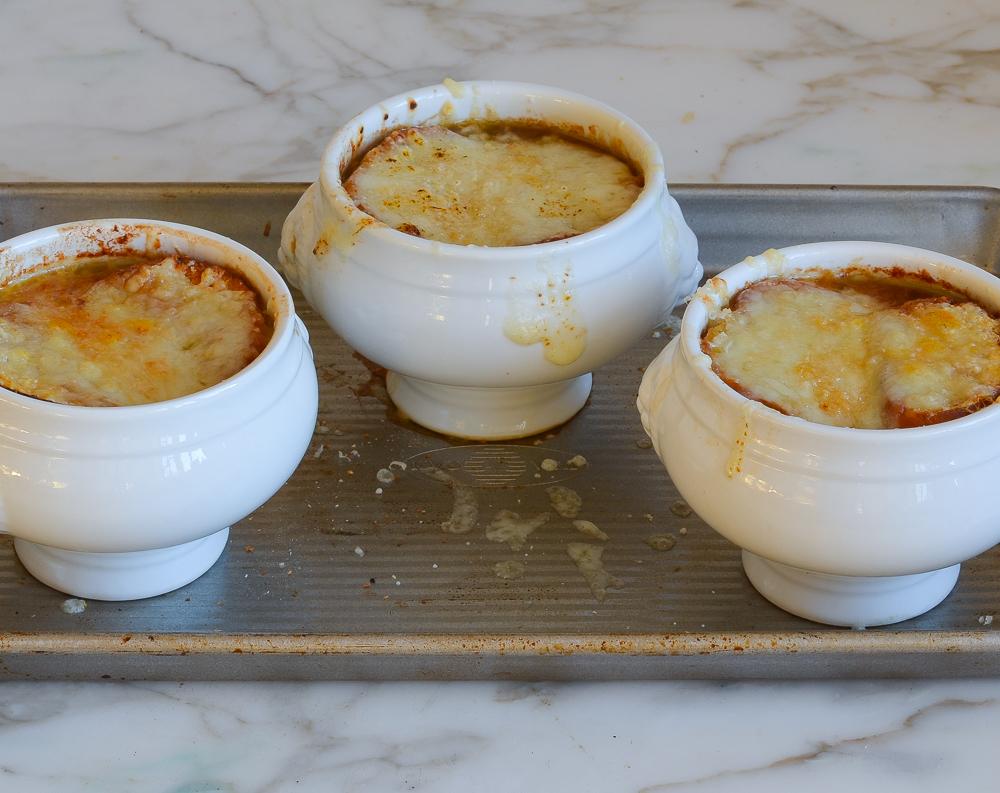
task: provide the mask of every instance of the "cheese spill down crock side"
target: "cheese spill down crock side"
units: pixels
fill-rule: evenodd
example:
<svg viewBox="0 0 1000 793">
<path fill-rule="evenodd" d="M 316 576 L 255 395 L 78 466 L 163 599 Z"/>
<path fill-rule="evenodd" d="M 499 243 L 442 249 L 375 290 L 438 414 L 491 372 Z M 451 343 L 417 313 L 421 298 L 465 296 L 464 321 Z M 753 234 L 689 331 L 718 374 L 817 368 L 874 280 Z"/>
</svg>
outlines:
<svg viewBox="0 0 1000 793">
<path fill-rule="evenodd" d="M 473 122 L 454 128 L 435 126 L 402 128 L 392 132 L 366 154 L 344 184 L 356 206 L 389 226 L 415 236 L 459 245 L 518 246 L 569 238 L 603 225 L 628 210 L 642 189 L 643 179 L 624 161 L 602 149 L 571 138 L 547 126 L 499 122 Z"/>
<path fill-rule="evenodd" d="M 900 277 L 871 272 L 811 279 L 767 278 L 742 289 L 706 330 L 702 345 L 719 377 L 740 393 L 785 413 L 823 424 L 866 429 L 912 427 L 934 424 L 964 416 L 993 403 L 1000 394 L 1000 322 L 968 297 L 931 278 Z"/>
<path fill-rule="evenodd" d="M 0 386 L 48 401 L 81 406 L 123 406 L 158 402 L 191 394 L 221 382 L 251 363 L 263 349 L 272 334 L 271 320 L 262 309 L 260 297 L 238 274 L 226 268 L 176 256 L 157 259 L 111 257 L 79 260 L 0 288 Z"/>
</svg>

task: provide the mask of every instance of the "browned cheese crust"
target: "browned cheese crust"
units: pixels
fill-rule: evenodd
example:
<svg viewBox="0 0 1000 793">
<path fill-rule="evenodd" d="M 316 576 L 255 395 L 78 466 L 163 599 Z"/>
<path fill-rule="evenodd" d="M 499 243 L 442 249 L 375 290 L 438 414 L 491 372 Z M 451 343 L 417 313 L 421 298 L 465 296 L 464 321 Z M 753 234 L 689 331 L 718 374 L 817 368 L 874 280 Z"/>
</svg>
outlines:
<svg viewBox="0 0 1000 793">
<path fill-rule="evenodd" d="M 978 304 L 944 284 L 880 273 L 840 280 L 772 278 L 759 281 L 740 291 L 706 330 L 701 344 L 720 379 L 742 394 L 782 412 L 824 424 L 869 429 L 913 427 L 934 424 L 967 415 L 993 403 L 1000 395 L 1000 322 Z"/>
<path fill-rule="evenodd" d="M 162 401 L 190 394 L 216 384 L 238 372 L 259 356 L 272 334 L 272 324 L 256 291 L 238 274 L 224 267 L 175 256 L 152 260 L 121 259 L 81 260 L 0 289 L 0 386 L 48 401 L 85 406 L 124 406 Z"/>
<path fill-rule="evenodd" d="M 547 128 L 469 124 L 455 129 L 439 126 L 411 127 L 394 130 L 366 154 L 345 182 L 345 190 L 360 209 L 391 227 L 411 235 L 454 244 L 493 246 L 517 246 L 565 239 L 603 225 L 627 210 L 642 189 L 642 180 L 627 163 L 608 152 Z"/>
</svg>

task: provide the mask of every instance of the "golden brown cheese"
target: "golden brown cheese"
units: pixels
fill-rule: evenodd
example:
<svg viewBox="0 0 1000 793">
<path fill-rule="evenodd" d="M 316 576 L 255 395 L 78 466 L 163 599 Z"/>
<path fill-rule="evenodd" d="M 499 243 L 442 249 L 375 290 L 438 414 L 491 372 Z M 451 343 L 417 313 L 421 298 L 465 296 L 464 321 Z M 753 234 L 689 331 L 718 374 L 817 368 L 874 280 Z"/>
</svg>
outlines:
<svg viewBox="0 0 1000 793">
<path fill-rule="evenodd" d="M 194 393 L 229 378 L 256 358 L 271 337 L 271 322 L 259 306 L 258 295 L 239 275 L 225 268 L 169 256 L 160 260 L 115 258 L 78 263 L 31 277 L 0 290 L 0 385 L 20 393 L 63 404 L 94 406 L 125 406 L 162 401 Z"/>
<path fill-rule="evenodd" d="M 948 420 L 969 414 L 995 401 L 1000 394 L 1000 345 L 998 341 L 998 322 L 974 302 L 955 305 L 940 297 L 908 302 L 897 310 L 880 312 L 874 319 L 872 338 L 875 358 L 880 362 L 880 379 L 892 426 L 916 426 Z"/>
<path fill-rule="evenodd" d="M 568 238 L 603 225 L 627 210 L 642 189 L 642 181 L 624 161 L 605 151 L 549 130 L 505 125 L 496 128 L 470 124 L 454 130 L 439 126 L 402 128 L 391 133 L 367 153 L 345 183 L 346 190 L 359 208 L 395 229 L 417 236 L 454 244 L 492 246 L 516 246 Z"/>
<path fill-rule="evenodd" d="M 743 394 L 783 412 L 823 424 L 869 429 L 921 426 L 956 418 L 991 404 L 1000 394 L 1000 323 L 978 305 L 936 283 L 921 290 L 886 276 L 834 283 L 828 277 L 815 281 L 773 278 L 762 280 L 742 290 L 708 327 L 702 344 L 720 378 Z M 911 299 L 922 290 L 927 296 Z"/>
<path fill-rule="evenodd" d="M 784 412 L 821 423 L 871 428 L 882 425 L 881 408 L 868 397 L 877 385 L 877 374 L 867 366 L 866 342 L 871 314 L 880 304 L 869 296 L 836 292 L 802 281 L 772 279 L 758 282 L 742 291 L 705 336 L 716 370 L 727 382 L 750 397 Z"/>
</svg>

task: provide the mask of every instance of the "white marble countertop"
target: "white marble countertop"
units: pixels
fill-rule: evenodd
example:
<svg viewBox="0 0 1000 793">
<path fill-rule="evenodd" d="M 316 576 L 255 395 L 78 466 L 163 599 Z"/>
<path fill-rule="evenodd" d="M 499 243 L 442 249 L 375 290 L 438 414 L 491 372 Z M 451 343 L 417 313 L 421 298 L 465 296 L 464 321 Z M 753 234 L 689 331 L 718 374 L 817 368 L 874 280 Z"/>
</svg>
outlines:
<svg viewBox="0 0 1000 793">
<path fill-rule="evenodd" d="M 0 180 L 312 180 L 326 139 L 348 116 L 383 97 L 444 78 L 499 78 L 551 83 L 595 96 L 631 114 L 661 142 L 672 181 L 1000 184 L 1000 10 L 994 0 L 941 2 L 780 0 L 614 3 L 609 0 L 514 0 L 510 2 L 252 2 L 15 2 L 0 5 Z M 535 790 L 617 791 L 814 789 L 985 790 L 993 786 L 992 756 L 1000 737 L 1000 681 L 842 683 L 426 684 L 74 684 L 10 683 L 0 685 L 0 789 L 21 793 L 80 790 L 120 791 Z"/>
</svg>

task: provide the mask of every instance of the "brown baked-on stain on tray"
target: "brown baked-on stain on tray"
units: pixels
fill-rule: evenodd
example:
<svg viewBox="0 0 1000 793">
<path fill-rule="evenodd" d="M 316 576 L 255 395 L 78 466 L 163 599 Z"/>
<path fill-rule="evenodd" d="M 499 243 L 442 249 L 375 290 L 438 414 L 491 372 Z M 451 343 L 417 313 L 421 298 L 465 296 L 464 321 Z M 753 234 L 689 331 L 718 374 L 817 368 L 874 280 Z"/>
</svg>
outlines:
<svg viewBox="0 0 1000 793">
<path fill-rule="evenodd" d="M 164 257 L 84 256 L 0 288 L 0 386 L 33 397 L 62 404 L 101 407 L 146 404 L 189 395 L 225 380 L 252 362 L 268 344 L 274 325 L 257 291 L 236 271 L 176 254 Z"/>
<path fill-rule="evenodd" d="M 345 173 L 344 188 L 358 208 L 396 230 L 423 238 L 460 245 L 517 246 L 567 239 L 605 224 L 629 209 L 643 188 L 643 177 L 629 161 L 590 141 L 564 132 L 560 127 L 535 120 L 489 120 L 442 126 L 401 127 L 389 132 Z"/>
<path fill-rule="evenodd" d="M 738 292 L 704 331 L 701 349 L 711 357 L 713 370 L 725 383 L 743 395 L 786 414 L 829 425 L 866 429 L 910 428 L 935 424 L 966 416 L 994 403 L 1000 395 L 1000 320 L 965 293 L 922 272 L 908 273 L 899 268 L 850 268 L 844 271 L 803 278 L 773 277 L 754 282 Z"/>
</svg>

